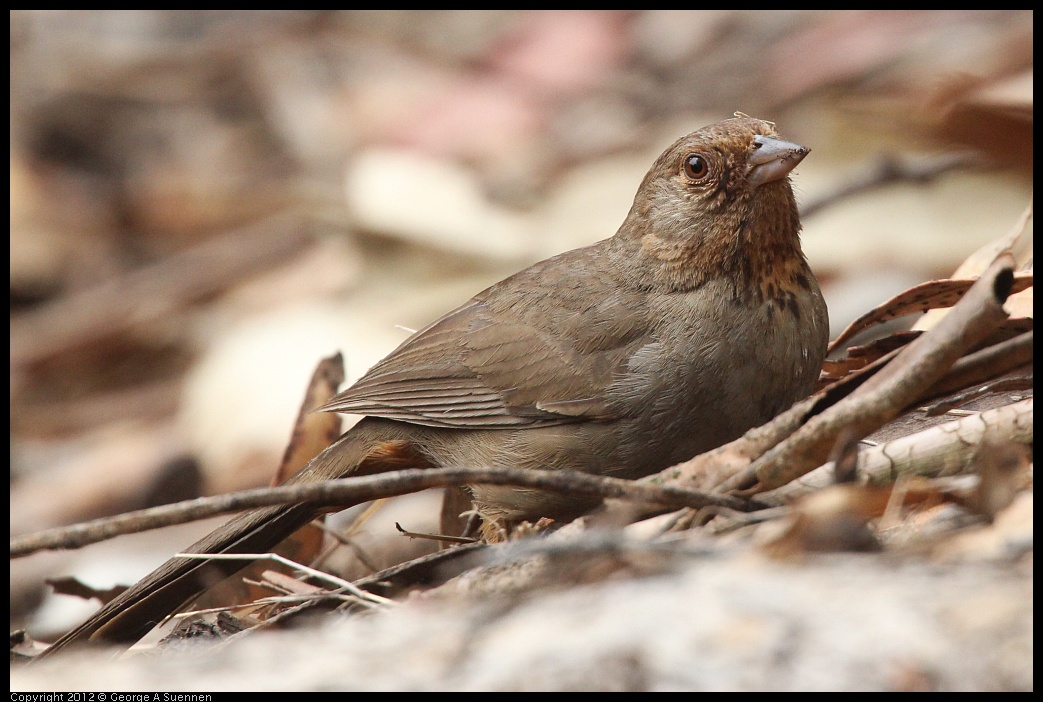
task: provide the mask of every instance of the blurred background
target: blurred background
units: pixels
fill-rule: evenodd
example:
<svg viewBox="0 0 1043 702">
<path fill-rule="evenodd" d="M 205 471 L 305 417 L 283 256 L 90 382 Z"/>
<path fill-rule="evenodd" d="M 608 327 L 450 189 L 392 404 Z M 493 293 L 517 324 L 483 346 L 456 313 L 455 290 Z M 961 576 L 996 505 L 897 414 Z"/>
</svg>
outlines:
<svg viewBox="0 0 1043 702">
<path fill-rule="evenodd" d="M 490 284 L 536 260 L 613 235 L 648 165 L 676 137 L 739 111 L 776 122 L 782 137 L 813 149 L 793 176 L 804 214 L 804 247 L 829 302 L 834 334 L 856 316 L 913 284 L 950 274 L 969 254 L 1013 227 L 1032 197 L 1032 11 L 425 11 L 13 11 L 11 15 L 11 534 L 18 534 L 163 502 L 268 483 L 287 443 L 310 375 L 319 359 L 343 351 L 349 383 L 419 327 Z M 97 587 L 130 582 L 213 526 L 207 523 L 126 538 L 74 553 L 42 554 L 12 563 L 12 626 L 62 627 L 83 614 L 38 609 L 44 577 L 74 573 Z M 418 516 L 406 528 L 435 530 L 436 508 L 428 525 Z"/>
</svg>

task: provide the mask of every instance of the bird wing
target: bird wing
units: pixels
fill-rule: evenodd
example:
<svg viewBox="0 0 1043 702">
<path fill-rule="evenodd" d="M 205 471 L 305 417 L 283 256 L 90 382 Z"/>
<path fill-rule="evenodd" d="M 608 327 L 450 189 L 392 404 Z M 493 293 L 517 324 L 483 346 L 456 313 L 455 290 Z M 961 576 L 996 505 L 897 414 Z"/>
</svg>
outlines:
<svg viewBox="0 0 1043 702">
<path fill-rule="evenodd" d="M 559 271 L 574 271 L 597 261 L 595 253 L 582 249 L 578 254 L 595 259 L 581 263 L 552 259 L 504 280 L 418 332 L 321 409 L 394 419 L 429 426 L 468 428 L 538 426 L 617 417 L 618 413 L 606 403 L 606 389 L 649 334 L 633 310 L 633 297 L 617 289 L 605 290 L 605 280 L 589 275 L 582 277 Z M 547 264 L 551 265 L 557 280 L 547 280 Z"/>
</svg>

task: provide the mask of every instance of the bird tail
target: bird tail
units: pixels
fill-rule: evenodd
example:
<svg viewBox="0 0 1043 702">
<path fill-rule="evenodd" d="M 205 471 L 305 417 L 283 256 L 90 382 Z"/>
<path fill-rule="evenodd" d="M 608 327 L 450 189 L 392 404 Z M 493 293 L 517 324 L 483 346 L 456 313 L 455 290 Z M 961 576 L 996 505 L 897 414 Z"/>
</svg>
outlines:
<svg viewBox="0 0 1043 702">
<path fill-rule="evenodd" d="M 205 590 L 249 564 L 244 560 L 205 560 L 174 557 L 109 602 L 82 624 L 65 634 L 36 658 L 46 657 L 70 646 L 89 641 L 129 645 L 142 637 L 169 615 L 182 609 Z M 406 467 L 422 467 L 426 464 L 404 441 L 395 441 L 398 427 L 389 427 L 387 421 L 364 419 L 311 461 L 287 482 L 292 483 L 315 482 L 332 478 L 375 473 Z M 296 504 L 261 508 L 238 516 L 186 549 L 186 554 L 223 554 L 267 552 L 323 512 L 322 506 L 313 504 Z"/>
</svg>

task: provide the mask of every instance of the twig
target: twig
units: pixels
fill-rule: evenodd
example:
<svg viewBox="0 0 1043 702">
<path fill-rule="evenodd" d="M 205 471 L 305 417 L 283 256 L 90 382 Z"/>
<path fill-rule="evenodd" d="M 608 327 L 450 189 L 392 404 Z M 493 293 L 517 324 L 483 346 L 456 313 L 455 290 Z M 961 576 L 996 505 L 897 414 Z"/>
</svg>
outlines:
<svg viewBox="0 0 1043 702">
<path fill-rule="evenodd" d="M 395 525 L 396 530 L 401 534 L 412 539 L 431 540 L 446 543 L 459 543 L 463 544 L 476 543 L 477 538 L 419 532 L 415 532 L 407 530 L 400 525 L 397 521 Z"/>
<path fill-rule="evenodd" d="M 412 588 L 419 586 L 429 587 L 442 583 L 483 562 L 483 555 L 491 547 L 484 543 L 470 543 L 428 554 L 388 568 L 359 579 L 354 583 L 358 587 L 373 591 L 378 589 L 387 596 L 396 596 Z M 295 616 L 300 613 L 318 606 L 327 606 L 329 599 L 317 599 L 296 606 L 290 611 L 281 612 L 266 620 L 265 625 Z"/>
<path fill-rule="evenodd" d="M 332 583 L 337 588 L 350 593 L 369 605 L 392 605 L 393 601 L 381 596 L 360 589 L 352 583 L 325 572 L 314 569 L 274 553 L 248 554 L 231 553 L 211 554 L 201 554 L 179 553 L 174 557 L 192 560 L 245 560 L 254 561 L 264 559 L 275 561 L 312 577 Z"/>
<path fill-rule="evenodd" d="M 617 478 L 589 475 L 572 471 L 550 471 L 507 468 L 448 468 L 444 469 L 414 469 L 328 481 L 257 489 L 191 500 L 11 538 L 11 557 L 21 557 L 42 549 L 77 548 L 117 536 L 254 508 L 289 503 L 312 503 L 323 506 L 351 506 L 379 498 L 406 494 L 434 487 L 481 484 L 509 485 L 584 496 L 622 498 L 674 507 L 701 507 L 711 504 L 723 505 L 740 511 L 747 511 L 754 507 L 749 500 L 732 496 L 716 495 L 680 487 L 642 483 Z"/>
<path fill-rule="evenodd" d="M 893 481 L 898 476 L 913 476 L 933 477 L 958 474 L 964 471 L 973 459 L 973 451 L 967 450 L 979 445 L 987 438 L 1027 445 L 1033 443 L 1033 397 L 936 426 L 861 451 L 859 455 L 859 479 L 874 482 Z M 832 483 L 832 464 L 827 463 L 802 477 L 779 488 L 759 495 L 760 499 L 771 504 L 783 504 Z"/>
<path fill-rule="evenodd" d="M 1018 336 L 993 345 L 961 358 L 950 369 L 928 392 L 924 397 L 935 397 L 964 388 L 995 378 L 1029 363 L 1033 358 L 1033 331 L 1028 331 Z"/>
<path fill-rule="evenodd" d="M 937 416 L 949 413 L 957 413 L 956 408 L 989 393 L 1008 392 L 1012 390 L 1020 390 L 1031 389 L 1033 385 L 1033 375 L 1004 378 L 969 390 L 942 401 L 937 402 L 927 407 L 926 416 Z"/>
</svg>

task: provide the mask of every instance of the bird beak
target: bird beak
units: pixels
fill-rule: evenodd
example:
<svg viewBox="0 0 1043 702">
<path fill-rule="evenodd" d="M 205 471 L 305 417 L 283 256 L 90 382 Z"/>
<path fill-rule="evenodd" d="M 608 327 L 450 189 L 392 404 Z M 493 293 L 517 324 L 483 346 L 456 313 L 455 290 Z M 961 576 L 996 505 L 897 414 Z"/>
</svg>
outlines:
<svg viewBox="0 0 1043 702">
<path fill-rule="evenodd" d="M 755 137 L 752 154 L 748 160 L 747 180 L 754 187 L 758 187 L 766 183 L 783 179 L 793 170 L 810 151 L 809 148 L 768 136 L 759 135 Z"/>
</svg>

